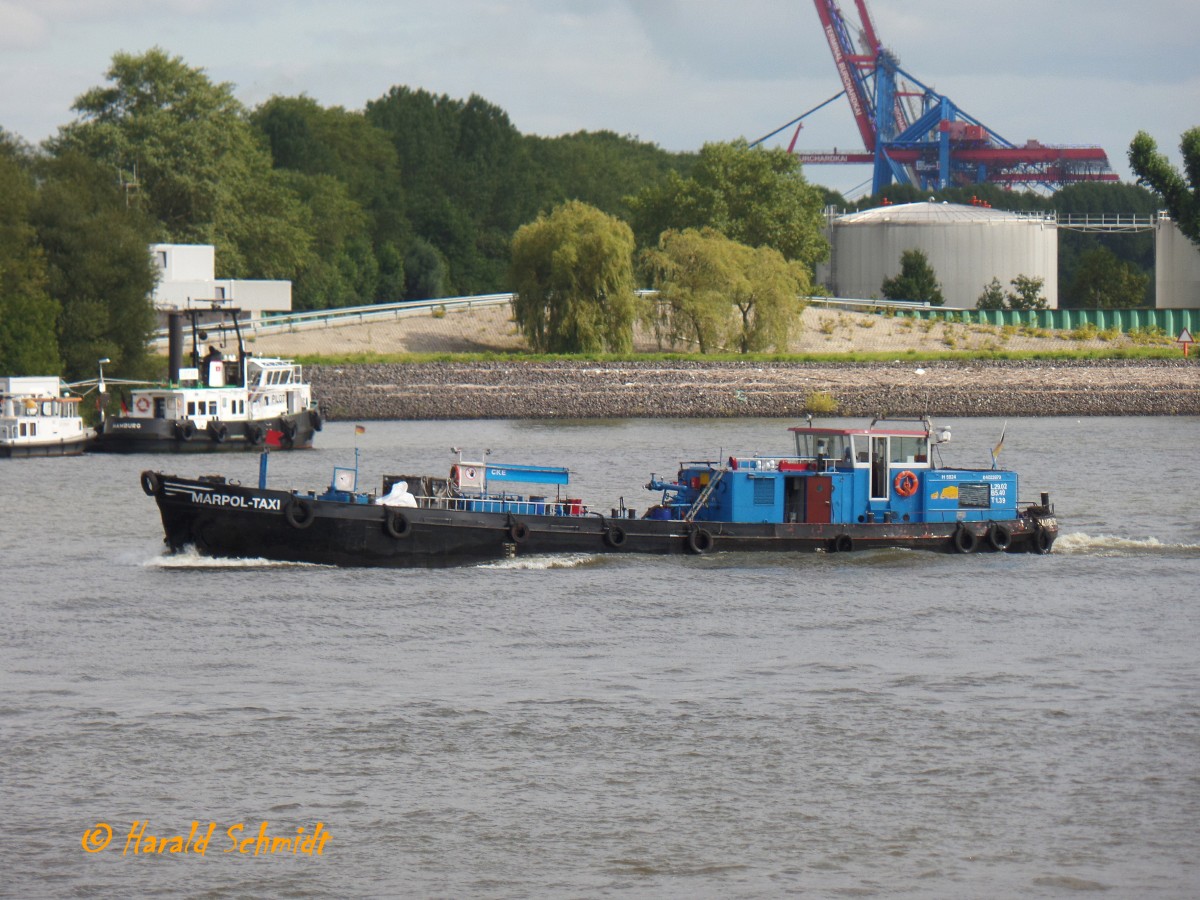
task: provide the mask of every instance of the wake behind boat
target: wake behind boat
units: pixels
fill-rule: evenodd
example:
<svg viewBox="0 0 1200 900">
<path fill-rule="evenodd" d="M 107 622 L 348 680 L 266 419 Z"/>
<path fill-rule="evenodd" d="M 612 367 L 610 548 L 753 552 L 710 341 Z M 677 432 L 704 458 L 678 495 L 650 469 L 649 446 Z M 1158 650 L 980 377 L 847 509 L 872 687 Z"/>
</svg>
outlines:
<svg viewBox="0 0 1200 900">
<path fill-rule="evenodd" d="M 647 486 L 657 501 L 640 515 L 626 507 L 604 514 L 563 493 L 570 479 L 567 468 L 464 461 L 460 455 L 447 476 L 385 476 L 379 494 L 358 490 L 358 468 L 336 468 L 330 486 L 319 494 L 267 488 L 265 453 L 257 488 L 212 475 L 189 479 L 147 470 L 141 474 L 142 488 L 158 502 L 168 548 L 176 552 L 193 545 L 203 555 L 280 560 L 346 566 L 431 566 L 539 554 L 628 553 L 702 555 L 718 551 L 837 552 L 883 548 L 907 548 L 965 554 L 977 551 L 1049 553 L 1059 530 L 1047 493 L 1036 503 L 1018 501 L 1018 474 L 1005 469 L 940 468 L 930 455 L 950 438 L 946 430 L 935 439 L 928 419 L 913 428 L 876 422 L 859 429 L 792 427 L 796 453 L 784 456 L 733 456 L 721 461 L 684 462 L 669 481 L 652 476 Z M 555 495 L 511 492 L 515 484 L 534 485 Z"/>
<path fill-rule="evenodd" d="M 280 436 L 280 449 L 311 448 L 314 435 L 323 425 L 309 384 L 304 381 L 301 366 L 290 360 L 252 356 L 246 351 L 238 319 L 239 309 L 223 308 L 217 311 L 224 321 L 216 325 L 220 338 L 205 344 L 209 336 L 200 318 L 211 310 L 189 310 L 184 313 L 172 313 L 169 322 L 169 383 L 132 388 L 120 416 L 103 418 L 89 450 L 117 453 L 154 452 L 204 453 L 234 450 L 259 450 L 275 432 Z M 191 367 L 182 367 L 182 315 L 189 316 L 192 334 Z M 228 357 L 222 347 L 228 321 L 235 337 L 236 356 Z M 99 384 L 102 394 L 107 388 L 102 378 Z"/>
</svg>

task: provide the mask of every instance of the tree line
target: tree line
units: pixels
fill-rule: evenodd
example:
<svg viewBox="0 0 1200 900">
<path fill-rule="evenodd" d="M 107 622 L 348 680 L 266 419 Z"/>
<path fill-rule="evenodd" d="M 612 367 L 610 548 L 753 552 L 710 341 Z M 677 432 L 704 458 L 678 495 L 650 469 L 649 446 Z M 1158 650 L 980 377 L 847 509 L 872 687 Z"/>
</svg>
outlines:
<svg viewBox="0 0 1200 900">
<path fill-rule="evenodd" d="M 841 195 L 807 183 L 794 159 L 781 151 L 752 151 L 742 142 L 709 145 L 694 153 L 671 153 L 630 136 L 585 132 L 553 138 L 522 135 L 502 110 L 476 95 L 464 101 L 398 85 L 357 111 L 323 106 L 308 97 L 275 97 L 250 110 L 235 99 L 234 88 L 158 49 L 114 56 L 105 82 L 76 99 L 73 120 L 36 149 L 0 129 L 0 354 L 0 371 L 89 375 L 99 357 L 112 358 L 114 373 L 145 375 L 144 343 L 154 318 L 146 300 L 156 278 L 145 247 L 154 242 L 214 244 L 219 277 L 289 279 L 296 309 L 313 309 L 520 289 L 533 308 L 563 294 L 533 289 L 519 261 L 541 228 L 588 228 L 589 217 L 629 229 L 609 247 L 629 249 L 630 270 L 599 291 L 605 301 L 619 283 L 659 287 L 663 299 L 649 312 L 636 302 L 619 315 L 648 317 L 666 343 L 751 348 L 776 345 L 787 317 L 773 306 L 781 288 L 809 291 L 813 267 L 827 252 L 820 226 L 824 206 L 848 207 Z M 1152 212 L 1163 203 L 1157 195 L 1133 185 L 1078 185 L 1049 198 L 973 187 L 971 191 L 1005 208 L 1057 208 L 1060 213 Z M 1147 236 L 1065 235 L 1061 272 L 1066 280 L 1092 253 L 1145 273 L 1153 263 Z M 537 342 L 565 327 L 591 347 L 604 325 L 569 309 Z M 886 193 L 894 203 L 909 199 L 895 186 Z M 936 199 L 966 199 L 946 191 Z"/>
</svg>

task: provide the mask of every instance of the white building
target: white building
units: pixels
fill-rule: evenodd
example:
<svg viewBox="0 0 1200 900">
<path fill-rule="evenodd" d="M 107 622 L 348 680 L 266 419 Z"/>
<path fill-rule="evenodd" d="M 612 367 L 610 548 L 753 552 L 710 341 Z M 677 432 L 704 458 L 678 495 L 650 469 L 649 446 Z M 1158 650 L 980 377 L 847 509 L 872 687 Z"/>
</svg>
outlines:
<svg viewBox="0 0 1200 900">
<path fill-rule="evenodd" d="M 292 284 L 286 280 L 256 280 L 216 279 L 215 274 L 215 248 L 211 245 L 154 244 L 149 248 L 160 276 L 152 297 L 154 308 L 161 313 L 198 307 L 207 309 L 215 303 L 244 310 L 248 319 L 259 319 L 262 312 L 290 312 L 292 308 Z"/>
</svg>

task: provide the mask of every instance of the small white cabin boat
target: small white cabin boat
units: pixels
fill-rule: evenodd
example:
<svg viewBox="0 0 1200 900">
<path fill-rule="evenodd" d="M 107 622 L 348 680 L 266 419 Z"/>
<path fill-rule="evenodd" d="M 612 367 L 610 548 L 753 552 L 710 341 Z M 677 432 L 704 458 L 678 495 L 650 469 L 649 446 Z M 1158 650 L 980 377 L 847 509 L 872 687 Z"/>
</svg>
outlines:
<svg viewBox="0 0 1200 900">
<path fill-rule="evenodd" d="M 58 376 L 29 376 L 25 377 L 0 377 L 0 457 L 43 457 L 80 455 L 94 434 L 92 429 L 85 427 L 80 412 L 81 397 L 69 396 Z"/>
</svg>

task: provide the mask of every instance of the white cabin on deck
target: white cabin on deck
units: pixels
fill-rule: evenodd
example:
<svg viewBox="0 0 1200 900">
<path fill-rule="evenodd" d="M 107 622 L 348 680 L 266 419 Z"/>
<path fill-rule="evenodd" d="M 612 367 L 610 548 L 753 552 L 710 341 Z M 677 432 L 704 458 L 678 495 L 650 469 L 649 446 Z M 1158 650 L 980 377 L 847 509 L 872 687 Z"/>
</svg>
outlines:
<svg viewBox="0 0 1200 900">
<path fill-rule="evenodd" d="M 81 398 L 68 396 L 57 376 L 0 377 L 0 455 L 52 455 L 44 451 L 54 447 L 61 452 L 77 452 L 92 433 L 83 423 L 80 411 Z"/>
<path fill-rule="evenodd" d="M 197 368 L 181 369 L 179 386 L 134 389 L 128 415 L 170 420 L 189 419 L 199 431 L 207 428 L 210 422 L 234 422 L 264 420 L 282 416 L 298 415 L 311 407 L 311 388 L 303 379 L 302 367 L 288 360 L 250 357 L 246 359 L 246 385 L 204 384 Z"/>
</svg>

